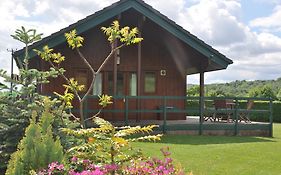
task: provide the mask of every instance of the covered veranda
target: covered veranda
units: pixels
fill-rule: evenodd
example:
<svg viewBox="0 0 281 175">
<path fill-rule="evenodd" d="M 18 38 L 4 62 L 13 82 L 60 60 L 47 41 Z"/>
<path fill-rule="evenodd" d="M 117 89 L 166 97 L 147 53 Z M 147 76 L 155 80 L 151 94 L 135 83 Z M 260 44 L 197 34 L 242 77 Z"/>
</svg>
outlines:
<svg viewBox="0 0 281 175">
<path fill-rule="evenodd" d="M 156 131 L 169 134 L 204 135 L 218 135 L 235 136 L 233 135 L 242 136 L 261 136 L 272 137 L 272 126 L 273 122 L 272 115 L 272 99 L 265 98 L 219 97 L 190 97 L 168 96 L 116 96 L 117 99 L 125 99 L 125 109 L 103 109 L 103 115 L 114 114 L 124 115 L 123 120 L 110 120 L 117 126 L 129 125 L 132 126 L 141 125 L 141 126 L 154 124 L 160 126 Z M 161 108 L 149 109 L 144 108 L 140 109 L 130 109 L 130 100 L 134 100 L 139 99 L 140 101 L 153 100 L 159 100 L 163 102 Z M 231 108 L 215 108 L 214 101 L 219 100 L 228 100 L 233 99 L 234 106 Z M 248 101 L 253 101 L 257 103 L 260 101 L 268 101 L 268 106 L 262 109 L 254 108 L 248 109 L 247 104 Z M 156 119 L 145 119 L 137 121 L 129 116 L 136 115 L 148 116 L 154 114 L 158 115 Z M 178 108 L 169 104 L 176 100 L 185 101 L 187 105 L 183 108 Z M 267 120 L 259 121 L 251 120 L 251 114 L 257 114 L 267 116 Z M 174 120 L 174 115 L 183 114 L 186 116 L 186 120 Z M 86 112 L 88 116 L 93 115 L 97 110 L 88 110 Z M 214 117 L 215 113 L 220 116 L 218 120 L 211 120 L 210 117 Z M 91 98 L 96 98 L 98 97 L 92 96 Z M 230 117 L 228 121 L 228 116 Z M 245 117 L 249 119 L 248 121 Z"/>
</svg>

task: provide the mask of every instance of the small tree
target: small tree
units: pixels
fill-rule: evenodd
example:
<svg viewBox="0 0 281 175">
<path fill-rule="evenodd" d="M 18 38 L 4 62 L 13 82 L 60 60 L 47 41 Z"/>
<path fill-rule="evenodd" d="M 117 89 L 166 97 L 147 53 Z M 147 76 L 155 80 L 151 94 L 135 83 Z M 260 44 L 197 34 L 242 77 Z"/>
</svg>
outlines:
<svg viewBox="0 0 281 175">
<path fill-rule="evenodd" d="M 280 102 L 281 100 L 281 88 L 280 88 L 277 95 L 277 98 Z"/>
<path fill-rule="evenodd" d="M 270 86 L 266 85 L 265 85 L 261 87 L 257 87 L 250 89 L 249 94 L 248 92 L 249 97 L 256 97 L 269 98 L 276 99 L 276 96 L 274 92 Z"/>
<path fill-rule="evenodd" d="M 137 36 L 138 32 L 138 28 L 132 28 L 126 27 L 120 28 L 119 21 L 114 21 L 111 26 L 107 27 L 102 27 L 101 29 L 105 34 L 109 38 L 107 38 L 111 46 L 111 49 L 109 53 L 98 68 L 96 71 L 93 66 L 88 62 L 89 58 L 86 58 L 80 50 L 83 45 L 84 38 L 77 35 L 76 30 L 73 30 L 65 34 L 66 39 L 68 44 L 71 49 L 75 50 L 78 54 L 83 63 L 87 66 L 91 73 L 92 79 L 89 87 L 83 95 L 79 94 L 79 91 L 83 90 L 86 87 L 83 85 L 79 85 L 77 81 L 73 78 L 66 77 L 64 74 L 64 69 L 61 68 L 60 65 L 65 59 L 60 53 L 53 53 L 53 49 L 51 49 L 47 46 L 44 47 L 42 51 L 35 50 L 40 57 L 44 60 L 48 62 L 52 68 L 59 72 L 64 79 L 68 84 L 63 86 L 66 88 L 64 94 L 60 94 L 56 93 L 60 98 L 60 99 L 64 101 L 69 105 L 73 99 L 75 95 L 79 102 L 80 119 L 73 115 L 74 118 L 79 121 L 82 128 L 86 127 L 85 126 L 84 109 L 84 103 L 87 97 L 91 92 L 95 82 L 96 77 L 101 71 L 111 58 L 117 50 L 122 48 L 122 47 L 141 42 L 144 38 L 138 38 Z M 120 43 L 120 45 L 117 44 Z"/>
<path fill-rule="evenodd" d="M 248 96 L 251 97 L 260 97 L 260 93 L 261 95 L 260 91 L 261 87 L 257 87 L 250 89 L 248 93 Z"/>
<path fill-rule="evenodd" d="M 35 69 L 29 69 L 29 60 L 28 49 L 29 45 L 41 39 L 42 34 L 37 34 L 35 29 L 26 30 L 23 26 L 22 28 L 15 31 L 15 35 L 10 35 L 15 39 L 21 42 L 25 45 L 25 53 L 23 59 L 23 63 L 19 62 L 19 72 L 18 79 L 13 79 L 15 78 L 9 76 L 6 71 L 0 69 L 0 75 L 4 80 L 6 82 L 13 82 L 13 94 L 9 93 L 9 88 L 2 84 L 1 86 L 1 90 L 6 92 L 0 94 L 0 159 L 0 173 L 4 170 L 9 159 L 11 153 L 15 151 L 18 143 L 24 134 L 24 130 L 29 123 L 31 117 L 32 111 L 36 110 L 39 114 L 43 110 L 43 106 L 38 102 L 42 100 L 42 96 L 37 93 L 36 90 L 37 85 L 44 83 L 48 83 L 48 77 L 57 77 L 57 72 L 53 69 L 46 71 L 39 71 Z"/>
<path fill-rule="evenodd" d="M 152 141 L 160 140 L 162 134 L 154 135 L 147 135 L 142 137 L 137 134 L 149 134 L 154 130 L 152 129 L 159 126 L 153 125 L 141 127 L 139 126 L 132 127 L 128 126 L 118 127 L 114 127 L 110 122 L 98 117 L 94 117 L 93 122 L 98 126 L 93 128 L 87 129 L 83 129 L 75 130 L 67 128 L 63 128 L 62 131 L 69 135 L 72 135 L 86 142 L 85 143 L 73 146 L 72 148 L 68 150 L 69 157 L 74 156 L 83 159 L 89 159 L 97 164 L 106 165 L 106 164 L 117 165 L 121 167 L 125 163 L 131 160 L 135 160 L 143 156 L 139 150 L 135 150 L 131 147 L 130 142 L 141 141 L 147 140 Z M 112 172 L 113 175 L 116 172 Z"/>
<path fill-rule="evenodd" d="M 36 122 L 36 118 L 38 118 L 36 111 L 33 111 L 32 118 L 30 122 L 30 125 L 26 128 L 25 132 L 25 136 L 20 142 L 18 146 L 18 150 L 14 153 L 12 155 L 7 168 L 6 175 L 19 175 L 28 174 L 32 170 L 38 170 L 46 167 L 50 163 L 54 161 L 59 161 L 60 163 L 63 159 L 63 149 L 60 142 L 59 138 L 54 139 L 52 132 L 52 125 L 54 121 L 54 115 L 50 112 L 51 108 L 54 104 L 50 99 L 46 97 L 44 101 L 44 110 L 41 117 L 40 116 L 39 122 Z"/>
<path fill-rule="evenodd" d="M 261 90 L 261 97 L 269 98 L 276 99 L 276 96 L 272 88 L 273 87 L 268 86 L 270 85 L 265 85 Z"/>
<path fill-rule="evenodd" d="M 192 97 L 199 96 L 200 92 L 200 87 L 201 86 L 195 85 L 192 86 L 187 89 L 187 96 L 188 96 Z"/>
</svg>

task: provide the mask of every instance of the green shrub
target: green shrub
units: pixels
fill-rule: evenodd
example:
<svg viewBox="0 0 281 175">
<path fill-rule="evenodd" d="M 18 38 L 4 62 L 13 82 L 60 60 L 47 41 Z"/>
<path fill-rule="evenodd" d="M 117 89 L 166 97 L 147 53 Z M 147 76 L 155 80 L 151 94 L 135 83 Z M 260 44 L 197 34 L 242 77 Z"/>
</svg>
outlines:
<svg viewBox="0 0 281 175">
<path fill-rule="evenodd" d="M 28 174 L 32 170 L 38 170 L 46 167 L 50 163 L 54 161 L 59 161 L 60 163 L 63 159 L 63 149 L 60 142 L 59 138 L 54 139 L 52 132 L 52 125 L 54 121 L 54 116 L 50 113 L 51 105 L 50 101 L 46 96 L 44 104 L 45 108 L 43 112 L 41 117 L 39 118 L 39 122 L 36 122 L 36 118 L 38 117 L 36 112 L 34 111 L 32 115 L 32 118 L 29 125 L 26 129 L 24 138 L 19 143 L 17 151 L 11 155 L 11 159 L 10 159 L 6 173 L 6 175 L 19 175 Z"/>
<path fill-rule="evenodd" d="M 75 145 L 67 151 L 72 158 L 73 156 L 84 159 L 89 159 L 95 163 L 102 164 L 115 164 L 120 165 L 131 160 L 140 158 L 142 155 L 139 150 L 134 150 L 131 146 L 130 142 L 143 141 L 153 141 L 160 140 L 162 134 L 152 135 L 148 135 L 154 130 L 152 129 L 159 126 L 153 125 L 141 127 L 139 126 L 132 127 L 128 126 L 116 127 L 109 122 L 103 119 L 98 117 L 94 117 L 93 121 L 97 127 L 87 129 L 83 129 L 75 130 L 67 128 L 63 128 L 62 131 L 69 135 L 72 135 L 79 139 L 83 140 L 85 142 L 83 144 Z M 149 134 L 142 137 L 137 134 Z"/>
<path fill-rule="evenodd" d="M 15 152 L 19 141 L 23 136 L 25 129 L 29 124 L 29 121 L 31 118 L 32 111 L 36 110 L 38 114 L 42 112 L 43 108 L 41 104 L 43 96 L 37 93 L 37 85 L 48 83 L 48 78 L 55 78 L 58 72 L 54 70 L 42 71 L 37 70 L 29 68 L 29 64 L 28 49 L 29 45 L 41 39 L 41 34 L 36 34 L 36 30 L 33 29 L 27 30 L 23 27 L 21 29 L 16 30 L 15 35 L 12 35 L 13 38 L 25 44 L 25 52 L 23 62 L 19 62 L 19 69 L 18 78 L 11 77 L 5 70 L 0 69 L 0 77 L 4 79 L 5 82 L 9 82 L 13 84 L 12 89 L 12 93 L 9 92 L 10 89 L 2 84 L 0 84 L 0 89 L 5 92 L 0 94 L 0 161 L 0 174 L 4 174 L 8 160 L 9 160 L 11 153 Z"/>
</svg>

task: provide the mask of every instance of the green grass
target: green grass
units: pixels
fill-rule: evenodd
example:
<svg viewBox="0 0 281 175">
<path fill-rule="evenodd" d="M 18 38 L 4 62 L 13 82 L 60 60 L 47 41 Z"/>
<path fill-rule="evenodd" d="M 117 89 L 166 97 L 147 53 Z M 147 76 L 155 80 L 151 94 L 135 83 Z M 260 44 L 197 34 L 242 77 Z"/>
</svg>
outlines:
<svg viewBox="0 0 281 175">
<path fill-rule="evenodd" d="M 181 163 L 182 167 L 184 167 L 186 172 L 192 171 L 194 175 L 238 175 L 276 175 L 281 174 L 281 124 L 274 124 L 274 138 L 258 137 L 237 137 L 207 136 L 185 136 L 181 135 L 175 136 L 164 136 L 161 142 L 157 143 L 135 143 L 135 146 L 140 148 L 144 151 L 146 155 L 152 156 L 161 156 L 160 149 L 161 147 L 169 146 L 172 153 L 172 157 L 177 161 Z"/>
</svg>

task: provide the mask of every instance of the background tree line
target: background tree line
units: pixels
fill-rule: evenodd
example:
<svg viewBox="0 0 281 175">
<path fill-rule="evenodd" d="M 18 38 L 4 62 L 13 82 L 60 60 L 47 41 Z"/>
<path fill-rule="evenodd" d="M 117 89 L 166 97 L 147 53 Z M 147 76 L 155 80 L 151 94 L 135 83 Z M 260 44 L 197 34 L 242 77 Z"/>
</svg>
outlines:
<svg viewBox="0 0 281 175">
<path fill-rule="evenodd" d="M 209 84 L 205 85 L 205 95 L 208 96 L 227 96 L 232 97 L 230 96 L 243 97 L 264 97 L 268 98 L 270 97 L 276 100 L 281 100 L 281 77 L 276 80 L 262 80 L 248 81 L 244 80 L 240 81 L 237 80 L 229 83 L 223 83 Z M 189 84 L 188 83 L 187 94 L 189 96 L 199 96 L 199 85 Z"/>
</svg>

